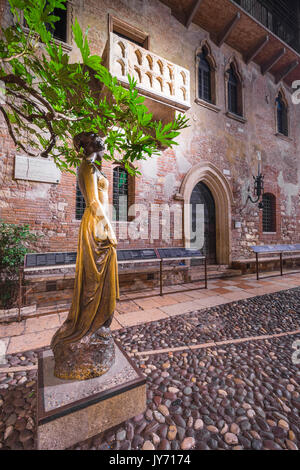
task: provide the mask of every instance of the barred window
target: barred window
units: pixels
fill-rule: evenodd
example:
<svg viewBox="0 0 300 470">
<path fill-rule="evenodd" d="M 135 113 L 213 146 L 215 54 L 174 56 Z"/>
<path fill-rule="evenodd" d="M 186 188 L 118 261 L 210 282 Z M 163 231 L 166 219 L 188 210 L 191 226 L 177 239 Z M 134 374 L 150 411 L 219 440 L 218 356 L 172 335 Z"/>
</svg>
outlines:
<svg viewBox="0 0 300 470">
<path fill-rule="evenodd" d="M 114 220 L 119 221 L 128 221 L 128 174 L 126 170 L 119 166 L 113 169 L 113 198 L 114 216 Z"/>
<path fill-rule="evenodd" d="M 238 79 L 234 70 L 233 66 L 231 65 L 230 69 L 228 71 L 228 110 L 233 113 L 236 114 L 241 114 L 239 113 L 238 104 Z"/>
<path fill-rule="evenodd" d="M 276 232 L 276 199 L 274 195 L 270 193 L 265 193 L 263 196 L 263 232 Z"/>
<path fill-rule="evenodd" d="M 211 68 L 209 63 L 207 59 L 207 51 L 204 47 L 201 54 L 199 54 L 198 79 L 198 94 L 199 98 L 209 102 L 213 101 L 212 100 L 211 85 Z"/>
<path fill-rule="evenodd" d="M 77 179 L 76 184 L 76 218 L 77 220 L 81 220 L 86 206 L 84 198 L 82 194 Z"/>
<path fill-rule="evenodd" d="M 276 97 L 277 115 L 277 127 L 278 133 L 288 136 L 288 120 L 287 107 L 285 103 L 283 98 L 282 93 L 279 93 L 277 99 Z"/>
</svg>

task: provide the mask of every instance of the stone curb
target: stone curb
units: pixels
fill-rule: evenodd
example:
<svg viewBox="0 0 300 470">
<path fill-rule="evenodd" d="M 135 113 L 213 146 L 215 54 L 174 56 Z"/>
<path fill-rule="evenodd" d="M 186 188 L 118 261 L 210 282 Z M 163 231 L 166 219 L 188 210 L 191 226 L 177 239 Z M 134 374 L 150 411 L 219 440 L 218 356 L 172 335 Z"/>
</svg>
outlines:
<svg viewBox="0 0 300 470">
<path fill-rule="evenodd" d="M 288 332 L 286 332 L 270 335 L 265 335 L 249 337 L 221 341 L 219 342 L 212 342 L 189 346 L 184 347 L 170 348 L 163 349 L 157 350 L 143 351 L 135 353 L 135 356 L 145 356 L 166 353 L 170 352 L 185 351 L 193 351 L 199 349 L 207 348 L 216 347 L 223 345 L 232 344 L 237 344 L 245 342 L 270 339 L 275 338 L 292 335 L 300 334 L 300 329 L 299 329 Z"/>
<path fill-rule="evenodd" d="M 19 372 L 33 370 L 37 369 L 38 366 L 37 365 L 34 365 L 30 366 L 20 366 L 12 367 L 14 366 L 3 368 L 0 367 L 0 374 L 4 373 Z"/>
</svg>

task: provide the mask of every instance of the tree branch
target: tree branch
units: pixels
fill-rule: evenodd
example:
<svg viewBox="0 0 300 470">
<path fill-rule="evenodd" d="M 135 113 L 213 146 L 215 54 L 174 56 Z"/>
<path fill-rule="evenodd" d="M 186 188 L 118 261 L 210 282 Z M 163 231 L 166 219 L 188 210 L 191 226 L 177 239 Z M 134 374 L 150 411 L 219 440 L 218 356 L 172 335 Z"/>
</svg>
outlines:
<svg viewBox="0 0 300 470">
<path fill-rule="evenodd" d="M 42 104 L 43 104 L 50 113 L 53 119 L 55 115 L 55 111 L 48 101 L 41 96 L 34 88 L 28 86 L 25 81 L 21 78 L 13 74 L 9 74 L 5 76 L 0 78 L 5 84 L 14 84 L 19 86 L 25 90 L 33 96 Z"/>
<path fill-rule="evenodd" d="M 7 125 L 9 133 L 16 146 L 21 148 L 24 152 L 31 156 L 36 156 L 36 155 L 25 148 L 22 143 L 17 140 L 14 133 L 10 122 L 7 114 L 5 110 L 1 104 L 0 106 L 0 110 L 2 114 L 3 115 Z"/>
<path fill-rule="evenodd" d="M 23 100 L 32 106 L 38 109 L 38 111 L 42 114 L 44 111 L 40 108 L 39 107 L 37 103 L 24 95 L 13 90 L 8 88 L 7 90 L 6 88 L 6 96 L 12 95 L 15 97 Z"/>
<path fill-rule="evenodd" d="M 0 61 L 3 63 L 7 63 L 11 61 L 19 58 L 24 56 L 25 54 L 26 56 L 27 50 L 26 52 L 25 50 L 20 53 L 10 57 L 4 58 L 0 58 Z"/>
</svg>

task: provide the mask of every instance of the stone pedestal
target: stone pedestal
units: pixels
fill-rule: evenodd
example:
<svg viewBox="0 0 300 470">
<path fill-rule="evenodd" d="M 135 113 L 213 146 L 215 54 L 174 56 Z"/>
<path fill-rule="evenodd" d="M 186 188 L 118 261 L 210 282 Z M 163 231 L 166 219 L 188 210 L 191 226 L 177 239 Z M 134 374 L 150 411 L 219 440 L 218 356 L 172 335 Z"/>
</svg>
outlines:
<svg viewBox="0 0 300 470">
<path fill-rule="evenodd" d="M 74 380 L 62 380 L 54 377 L 54 358 L 51 350 L 40 353 L 38 368 L 38 450 L 55 450 L 64 449 L 98 434 L 145 411 L 146 407 L 146 379 L 117 344 L 115 350 L 115 363 L 107 373 L 97 378 L 82 381 Z"/>
</svg>

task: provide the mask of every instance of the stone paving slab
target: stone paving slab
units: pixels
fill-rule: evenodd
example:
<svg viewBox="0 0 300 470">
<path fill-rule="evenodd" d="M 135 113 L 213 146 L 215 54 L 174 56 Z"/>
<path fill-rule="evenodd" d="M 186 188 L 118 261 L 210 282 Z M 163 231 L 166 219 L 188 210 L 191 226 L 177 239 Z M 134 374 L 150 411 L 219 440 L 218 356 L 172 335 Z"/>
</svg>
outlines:
<svg viewBox="0 0 300 470">
<path fill-rule="evenodd" d="M 4 362 L 5 360 L 4 356 L 7 354 L 7 351 L 10 340 L 9 336 L 8 338 L 1 338 L 0 341 L 0 347 L 1 355 L 0 353 L 1 362 Z"/>
<path fill-rule="evenodd" d="M 18 322 L 14 322 L 10 324 L 2 325 L 0 325 L 0 336 L 1 338 L 13 336 L 17 336 L 23 334 L 25 329 L 25 321 L 19 323 Z"/>
<path fill-rule="evenodd" d="M 21 351 L 29 351 L 33 349 L 43 348 L 49 345 L 53 336 L 57 329 L 58 328 L 48 329 L 44 331 L 37 332 L 24 335 L 20 336 L 11 337 L 8 347 L 7 353 L 12 354 Z"/>
<path fill-rule="evenodd" d="M 136 302 L 132 301 L 124 301 L 122 302 L 118 302 L 116 310 L 119 314 L 122 314 L 134 311 L 139 311 L 140 309 L 140 308 Z"/>
<path fill-rule="evenodd" d="M 224 298 L 230 300 L 230 301 L 246 299 L 255 296 L 255 293 L 239 292 L 229 292 L 231 293 L 223 294 L 223 296 Z"/>
<path fill-rule="evenodd" d="M 113 318 L 112 322 L 110 326 L 111 331 L 114 331 L 119 329 L 123 327 L 122 326 L 117 319 L 118 318 Z"/>
<path fill-rule="evenodd" d="M 152 309 L 139 311 L 138 314 L 135 312 L 128 313 L 121 316 L 118 316 L 118 322 L 124 327 L 132 326 L 133 325 L 142 324 L 150 322 L 159 320 L 163 318 L 167 318 L 168 316 L 158 308 L 154 308 Z"/>
<path fill-rule="evenodd" d="M 171 316 L 181 314 L 195 310 L 195 309 L 200 307 L 200 303 L 201 301 L 194 300 L 194 301 L 183 302 L 168 306 L 161 307 L 160 309 L 164 312 L 169 316 Z M 202 307 L 202 302 L 201 305 Z"/>
<path fill-rule="evenodd" d="M 201 299 L 199 301 L 202 308 L 209 307 L 211 307 L 226 303 L 230 302 L 229 301 L 225 296 L 218 295 L 214 295 L 209 297 Z"/>
<path fill-rule="evenodd" d="M 136 299 L 134 302 L 137 306 L 144 310 L 149 310 L 155 308 L 160 307 L 161 303 L 159 301 L 159 297 L 150 297 L 152 298 Z M 173 299 L 173 303 L 176 303 L 176 301 L 177 300 Z M 172 302 L 172 297 L 171 299 L 171 304 Z"/>
<path fill-rule="evenodd" d="M 47 315 L 45 316 L 28 319 L 26 320 L 25 327 L 25 334 L 32 333 L 38 331 L 50 329 L 57 328 L 59 327 L 61 323 L 60 318 L 58 314 L 53 314 L 51 315 Z"/>
</svg>

